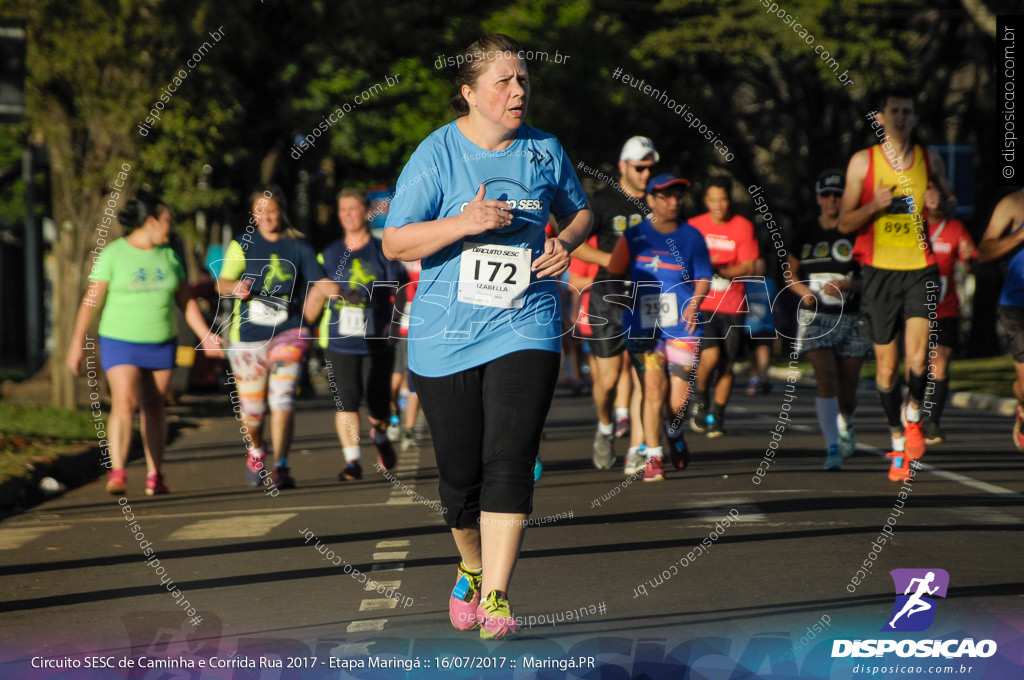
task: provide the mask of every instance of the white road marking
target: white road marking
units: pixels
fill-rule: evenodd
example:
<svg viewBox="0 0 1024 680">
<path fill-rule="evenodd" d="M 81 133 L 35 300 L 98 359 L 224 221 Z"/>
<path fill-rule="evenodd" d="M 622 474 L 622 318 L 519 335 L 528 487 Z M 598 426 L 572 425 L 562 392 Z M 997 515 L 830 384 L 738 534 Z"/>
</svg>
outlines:
<svg viewBox="0 0 1024 680">
<path fill-rule="evenodd" d="M 933 474 L 941 478 L 958 483 L 982 492 L 1005 497 L 1016 498 L 1022 498 L 1024 495 L 1010 489 L 987 483 L 959 473 L 950 472 L 929 464 L 918 461 L 919 469 Z M 885 451 L 858 442 L 855 449 L 883 457 L 887 456 Z"/>
<path fill-rule="evenodd" d="M 381 541 L 376 544 L 375 548 L 391 548 L 410 547 L 410 540 L 387 540 L 385 541 Z"/>
<path fill-rule="evenodd" d="M 389 552 L 373 552 L 373 561 L 401 560 L 407 557 L 409 551 L 393 551 Z"/>
<path fill-rule="evenodd" d="M 266 535 L 279 525 L 296 516 L 296 513 L 278 513 L 274 514 L 246 514 L 210 520 L 202 520 L 182 527 L 172 533 L 166 540 L 198 540 L 232 538 L 248 538 Z"/>
<path fill-rule="evenodd" d="M 346 631 L 350 633 L 355 632 L 373 632 L 383 630 L 384 626 L 387 622 L 387 619 L 373 619 L 369 620 L 364 620 L 354 621 L 347 626 Z"/>
<path fill-rule="evenodd" d="M 48 533 L 66 528 L 71 528 L 64 525 L 56 525 L 58 526 L 40 527 L 13 527 L 0 529 L 0 550 L 14 550 Z"/>
<path fill-rule="evenodd" d="M 376 599 L 368 599 L 362 600 L 358 611 L 370 611 L 386 609 L 393 609 L 397 606 L 398 602 L 397 600 L 389 598 L 380 598 Z"/>
</svg>

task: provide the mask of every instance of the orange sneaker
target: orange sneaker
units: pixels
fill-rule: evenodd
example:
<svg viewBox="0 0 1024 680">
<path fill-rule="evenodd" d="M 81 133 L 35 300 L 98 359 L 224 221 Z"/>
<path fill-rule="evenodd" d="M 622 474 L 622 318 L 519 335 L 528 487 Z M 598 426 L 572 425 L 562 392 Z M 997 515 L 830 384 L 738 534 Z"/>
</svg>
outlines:
<svg viewBox="0 0 1024 680">
<path fill-rule="evenodd" d="M 903 433 L 906 438 L 905 451 L 908 458 L 912 460 L 918 460 L 925 454 L 926 444 L 922 428 L 920 422 L 908 422 Z"/>
<path fill-rule="evenodd" d="M 889 479 L 894 482 L 905 482 L 910 476 L 910 459 L 904 452 L 894 451 L 885 455 L 893 460 L 888 475 Z"/>
</svg>

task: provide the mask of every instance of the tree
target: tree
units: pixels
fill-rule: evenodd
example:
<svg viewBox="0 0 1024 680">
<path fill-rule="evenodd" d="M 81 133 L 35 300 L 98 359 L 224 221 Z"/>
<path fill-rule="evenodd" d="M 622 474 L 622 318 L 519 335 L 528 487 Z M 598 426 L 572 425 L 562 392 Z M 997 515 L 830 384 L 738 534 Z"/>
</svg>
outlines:
<svg viewBox="0 0 1024 680">
<path fill-rule="evenodd" d="M 227 119 L 232 106 L 215 96 L 188 103 L 182 92 L 161 102 L 168 86 L 197 46 L 209 41 L 208 32 L 216 27 L 203 24 L 204 4 L 195 2 L 169 6 L 143 0 L 74 2 L 25 0 L 16 4 L 10 13 L 26 20 L 29 34 L 27 93 L 30 127 L 49 147 L 51 167 L 52 211 L 59 233 L 51 254 L 55 262 L 52 306 L 54 350 L 49 361 L 54 406 L 75 407 L 75 382 L 62 363 L 94 253 L 121 233 L 114 215 L 133 190 L 147 182 L 171 188 L 164 198 L 175 212 L 218 200 L 215 191 L 203 198 L 195 189 L 201 168 L 194 161 L 218 139 L 217 127 Z M 200 81 L 208 68 L 202 64 L 187 73 L 183 83 Z M 137 124 L 152 110 L 150 134 L 143 136 Z M 203 61 L 215 59 L 216 54 L 206 54 Z M 120 171 L 128 176 L 127 182 L 117 177 Z"/>
</svg>

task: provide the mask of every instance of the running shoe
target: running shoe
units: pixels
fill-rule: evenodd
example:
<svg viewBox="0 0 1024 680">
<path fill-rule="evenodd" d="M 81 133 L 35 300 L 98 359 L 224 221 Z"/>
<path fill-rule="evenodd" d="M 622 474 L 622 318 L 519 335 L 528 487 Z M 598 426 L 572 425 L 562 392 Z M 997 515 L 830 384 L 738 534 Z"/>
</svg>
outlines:
<svg viewBox="0 0 1024 680">
<path fill-rule="evenodd" d="M 1015 422 L 1013 430 L 1013 442 L 1018 451 L 1024 452 L 1024 409 L 1020 404 L 1016 408 L 1016 413 Z"/>
<path fill-rule="evenodd" d="M 646 464 L 646 456 L 643 454 L 646 449 L 646 445 L 642 445 L 634 449 L 632 447 L 628 452 L 625 461 L 624 471 L 626 476 L 632 476 L 643 470 Z"/>
<path fill-rule="evenodd" d="M 162 474 L 159 472 L 147 476 L 145 491 L 146 495 L 156 495 L 169 493 L 169 489 L 164 482 Z"/>
<path fill-rule="evenodd" d="M 888 475 L 889 479 L 894 482 L 905 482 L 910 476 L 910 458 L 901 451 L 895 451 L 885 454 L 893 460 Z"/>
<path fill-rule="evenodd" d="M 398 440 L 401 435 L 401 429 L 399 415 L 396 413 L 392 413 L 389 420 L 389 423 L 386 429 L 386 434 L 389 440 Z"/>
<path fill-rule="evenodd" d="M 376 427 L 370 429 L 370 433 L 378 452 L 378 458 L 381 466 L 388 470 L 393 469 L 397 462 L 397 458 L 390 440 L 386 433 Z"/>
<path fill-rule="evenodd" d="M 840 454 L 838 445 L 831 445 L 827 448 L 825 461 L 823 467 L 824 470 L 843 470 L 843 456 Z"/>
<path fill-rule="evenodd" d="M 533 471 L 535 484 L 541 478 L 543 471 L 543 465 L 539 453 L 535 460 L 534 470 Z"/>
<path fill-rule="evenodd" d="M 485 639 L 500 639 L 512 636 L 519 631 L 519 626 L 512 613 L 505 593 L 494 589 L 477 608 L 476 614 L 480 627 L 480 638 Z"/>
<path fill-rule="evenodd" d="M 843 458 L 847 458 L 853 455 L 856 449 L 856 438 L 853 428 L 849 428 L 839 431 L 838 449 Z"/>
<path fill-rule="evenodd" d="M 697 433 L 705 433 L 707 430 L 707 405 L 699 401 L 695 402 L 691 410 L 690 425 L 691 429 Z"/>
<path fill-rule="evenodd" d="M 664 481 L 665 474 L 662 457 L 658 456 L 649 456 L 644 471 L 643 481 L 647 482 Z"/>
<path fill-rule="evenodd" d="M 689 451 L 683 435 L 682 427 L 678 428 L 674 437 L 672 434 L 667 422 L 663 427 L 668 444 L 668 449 L 670 454 L 670 458 L 675 468 L 679 470 L 685 469 L 689 461 Z"/>
<path fill-rule="evenodd" d="M 259 473 L 264 469 L 264 464 L 265 452 L 261 450 L 257 452 L 250 451 L 247 457 L 246 478 L 249 485 L 253 487 L 257 487 L 261 484 L 262 478 Z"/>
<path fill-rule="evenodd" d="M 746 392 L 748 396 L 752 396 L 759 393 L 760 389 L 759 382 L 757 378 L 751 378 L 748 385 Z"/>
<path fill-rule="evenodd" d="M 450 621 L 456 629 L 466 631 L 474 629 L 479 625 L 477 619 L 477 610 L 480 599 L 480 587 L 483 575 L 470 573 L 460 561 L 457 574 L 457 581 L 450 597 L 449 610 Z"/>
<path fill-rule="evenodd" d="M 936 422 L 929 420 L 922 422 L 922 429 L 926 444 L 930 446 L 944 442 L 944 435 L 939 426 Z"/>
<path fill-rule="evenodd" d="M 908 422 L 905 428 L 904 435 L 906 439 L 905 452 L 908 458 L 912 460 L 920 459 L 924 455 L 926 448 L 926 443 L 920 422 Z"/>
<path fill-rule="evenodd" d="M 279 489 L 295 488 L 296 484 L 290 473 L 290 468 L 286 466 L 275 466 L 272 476 L 273 484 Z"/>
<path fill-rule="evenodd" d="M 708 414 L 706 418 L 706 433 L 708 438 L 715 438 L 723 436 L 725 432 L 723 425 L 723 418 L 712 414 Z"/>
<path fill-rule="evenodd" d="M 362 479 L 363 474 L 360 461 L 352 461 L 347 463 L 343 470 L 339 472 L 338 477 L 339 481 L 356 481 Z"/>
<path fill-rule="evenodd" d="M 614 434 L 616 438 L 622 438 L 629 434 L 630 430 L 630 420 L 628 417 L 616 418 Z"/>
<path fill-rule="evenodd" d="M 614 433 L 605 435 L 598 430 L 595 435 L 593 446 L 592 461 L 596 469 L 603 470 L 609 469 L 614 465 L 616 457 L 614 450 Z"/>
<path fill-rule="evenodd" d="M 113 469 L 108 474 L 108 480 L 104 489 L 109 493 L 115 495 L 120 495 L 126 493 L 126 473 L 124 469 Z"/>
<path fill-rule="evenodd" d="M 403 428 L 401 431 L 400 447 L 403 452 L 411 448 L 417 448 L 419 445 L 413 430 L 408 428 Z"/>
</svg>

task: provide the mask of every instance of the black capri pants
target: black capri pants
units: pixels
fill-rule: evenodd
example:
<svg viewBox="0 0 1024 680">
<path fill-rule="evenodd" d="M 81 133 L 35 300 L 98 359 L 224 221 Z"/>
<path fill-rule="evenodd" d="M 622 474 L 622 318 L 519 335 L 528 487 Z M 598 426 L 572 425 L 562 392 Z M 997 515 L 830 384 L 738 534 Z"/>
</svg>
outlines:
<svg viewBox="0 0 1024 680">
<path fill-rule="evenodd" d="M 394 362 L 394 348 L 388 345 L 387 340 L 368 341 L 370 353 L 365 355 L 341 353 L 324 349 L 325 371 L 334 397 L 337 410 L 345 412 L 357 412 L 365 395 L 369 413 L 374 419 L 387 422 L 390 416 L 391 375 Z"/>
<path fill-rule="evenodd" d="M 412 374 L 432 436 L 439 475 L 439 494 L 446 523 L 453 528 L 477 527 L 481 512 L 529 514 L 532 510 L 534 478 L 533 470 L 542 431 L 550 406 L 559 371 L 560 354 L 542 350 L 524 350 L 505 355 L 485 364 L 447 376 L 429 377 Z"/>
</svg>

